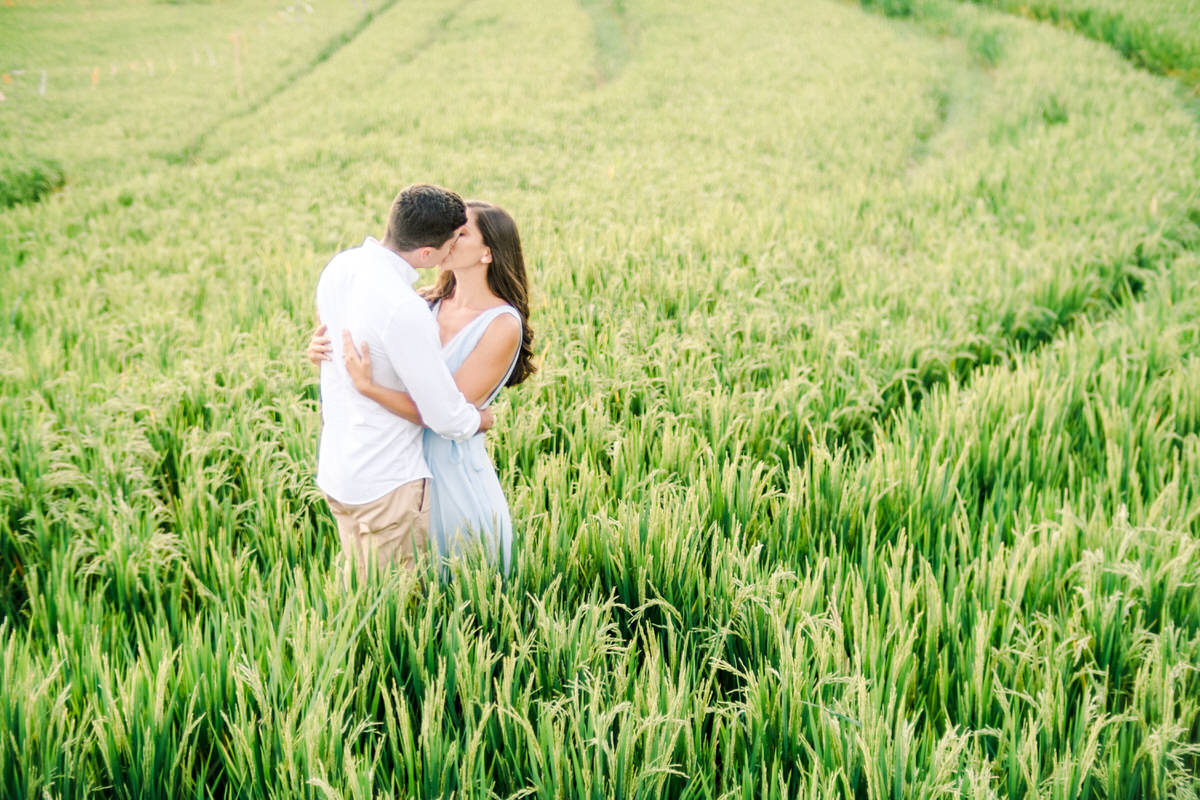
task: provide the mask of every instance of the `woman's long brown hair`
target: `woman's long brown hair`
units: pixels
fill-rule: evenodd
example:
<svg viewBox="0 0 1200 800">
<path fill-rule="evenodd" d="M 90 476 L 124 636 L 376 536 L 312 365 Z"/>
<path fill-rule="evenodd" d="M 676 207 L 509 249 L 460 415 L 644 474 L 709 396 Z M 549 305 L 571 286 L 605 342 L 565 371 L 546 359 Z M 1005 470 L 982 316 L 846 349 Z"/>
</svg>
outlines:
<svg viewBox="0 0 1200 800">
<path fill-rule="evenodd" d="M 510 215 L 499 207 L 482 201 L 468 201 L 465 206 L 475 212 L 476 220 L 484 243 L 491 251 L 492 260 L 487 269 L 487 285 L 492 292 L 517 310 L 521 317 L 522 329 L 522 340 L 516 363 L 506 385 L 513 386 L 521 383 L 537 370 L 532 361 L 534 333 L 529 325 L 528 285 L 522 249 L 516 224 Z M 430 303 L 452 296 L 456 285 L 454 274 L 449 270 L 441 272 L 433 287 L 423 294 Z"/>
</svg>

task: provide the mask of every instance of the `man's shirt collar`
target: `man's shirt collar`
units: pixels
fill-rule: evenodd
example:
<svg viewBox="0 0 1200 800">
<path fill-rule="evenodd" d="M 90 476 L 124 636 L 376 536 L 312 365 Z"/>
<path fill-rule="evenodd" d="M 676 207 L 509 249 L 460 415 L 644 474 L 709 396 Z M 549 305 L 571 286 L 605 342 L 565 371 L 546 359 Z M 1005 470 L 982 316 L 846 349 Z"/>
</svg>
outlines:
<svg viewBox="0 0 1200 800">
<path fill-rule="evenodd" d="M 384 260 L 395 268 L 409 285 L 413 285 L 419 277 L 418 272 L 404 258 L 394 251 L 386 247 L 373 237 L 367 236 L 362 246 L 376 253 L 378 257 Z"/>
</svg>

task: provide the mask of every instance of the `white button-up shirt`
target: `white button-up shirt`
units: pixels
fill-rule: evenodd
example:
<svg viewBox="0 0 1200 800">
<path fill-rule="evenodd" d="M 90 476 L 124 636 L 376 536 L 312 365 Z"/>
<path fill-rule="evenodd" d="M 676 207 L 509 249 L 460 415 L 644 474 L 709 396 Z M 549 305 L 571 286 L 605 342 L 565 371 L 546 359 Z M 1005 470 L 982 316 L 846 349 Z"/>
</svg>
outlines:
<svg viewBox="0 0 1200 800">
<path fill-rule="evenodd" d="M 401 257 L 369 236 L 362 246 L 338 253 L 323 270 L 317 286 L 317 309 L 333 346 L 333 360 L 321 363 L 322 429 L 319 448 L 317 485 L 338 502 L 355 505 L 371 502 L 405 483 L 430 476 L 422 448 L 422 429 L 356 391 L 343 363 L 342 330 L 349 329 L 356 345 L 369 344 L 373 380 L 380 385 L 409 393 L 428 427 L 447 438 L 463 440 L 472 436 L 480 425 L 480 414 L 458 389 L 440 355 L 441 345 L 437 325 L 425 301 L 412 288 L 418 272 Z"/>
</svg>

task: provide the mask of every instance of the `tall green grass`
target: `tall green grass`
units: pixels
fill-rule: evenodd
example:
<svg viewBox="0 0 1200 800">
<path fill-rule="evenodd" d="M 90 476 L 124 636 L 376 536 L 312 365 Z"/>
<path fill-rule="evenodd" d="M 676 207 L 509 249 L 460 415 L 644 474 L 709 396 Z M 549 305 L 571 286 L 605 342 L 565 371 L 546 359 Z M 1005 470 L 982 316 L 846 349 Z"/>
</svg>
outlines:
<svg viewBox="0 0 1200 800">
<path fill-rule="evenodd" d="M 1197 359 L 1200 140 L 1173 87 L 1064 32 L 954 4 L 938 5 L 948 36 L 839 3 L 705 4 L 686 17 L 655 0 L 575 6 L 478 1 L 386 6 L 329 5 L 356 35 L 328 53 L 329 30 L 280 29 L 271 92 L 188 115 L 159 94 L 141 97 L 136 124 L 159 132 L 127 161 L 92 153 L 81 139 L 128 102 L 120 91 L 81 89 L 78 129 L 44 141 L 73 179 L 41 203 L 0 211 L 0 720 L 0 785 L 5 796 L 356 797 L 1190 797 L 1200 792 L 1200 655 Z M 342 589 L 333 524 L 312 482 L 318 424 L 316 379 L 302 359 L 317 273 L 331 254 L 382 230 L 382 213 L 402 182 L 434 179 L 507 207 L 519 221 L 533 279 L 541 372 L 505 397 L 491 448 L 517 523 L 517 568 L 506 582 L 485 564 L 458 564 L 451 580 Z M 144 39 L 169 52 L 229 27 L 213 6 L 127 6 L 120 13 L 147 12 Z M 88 5 L 17 6 L 46 52 L 68 65 L 107 51 L 54 43 L 53 22 Z M 177 40 L 153 39 L 157 12 L 180 15 Z M 73 114 L 49 97 L 32 127 Z"/>
<path fill-rule="evenodd" d="M 33 157 L 15 157 L 9 156 L 0 163 L 0 206 L 5 208 L 19 204 L 36 202 L 54 190 L 62 186 L 65 181 L 65 176 L 60 165 L 52 160 Z"/>
<path fill-rule="evenodd" d="M 987 5 L 1034 19 L 1048 21 L 1110 45 L 1133 63 L 1158 74 L 1174 76 L 1192 87 L 1200 86 L 1200 28 L 1196 25 L 1200 16 L 1200 6 L 1193 0 L 1169 0 L 1150 3 L 1134 3 L 1117 0 L 1042 0 L 1015 2 L 1008 0 L 971 0 L 982 5 Z"/>
<path fill-rule="evenodd" d="M 195 138 L 227 119 L 257 107 L 340 46 L 380 9 L 393 4 L 387 0 L 322 0 L 276 5 L 240 0 L 224 0 L 219 3 L 170 4 L 140 0 L 117 0 L 100 4 L 21 0 L 3 8 L 4 25 L 0 27 L 0 70 L 6 78 L 0 110 L 0 141 L 9 150 L 57 160 L 70 179 L 91 187 L 91 176 L 141 174 L 162 162 L 186 157 Z"/>
</svg>

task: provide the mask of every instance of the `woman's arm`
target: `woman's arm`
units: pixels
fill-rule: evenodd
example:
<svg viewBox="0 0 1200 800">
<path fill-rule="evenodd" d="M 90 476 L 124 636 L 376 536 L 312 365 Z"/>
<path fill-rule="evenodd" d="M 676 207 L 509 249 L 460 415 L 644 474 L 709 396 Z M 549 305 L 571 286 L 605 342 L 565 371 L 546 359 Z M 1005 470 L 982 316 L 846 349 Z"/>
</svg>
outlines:
<svg viewBox="0 0 1200 800">
<path fill-rule="evenodd" d="M 318 320 L 306 351 L 307 358 L 314 366 L 320 366 L 321 361 L 332 360 L 332 347 L 330 339 L 326 335 L 326 326 Z"/>
<path fill-rule="evenodd" d="M 478 405 L 484 402 L 507 372 L 521 343 L 522 331 L 520 322 L 512 315 L 503 313 L 490 323 L 480 340 L 454 375 L 455 383 L 471 403 Z"/>
</svg>

